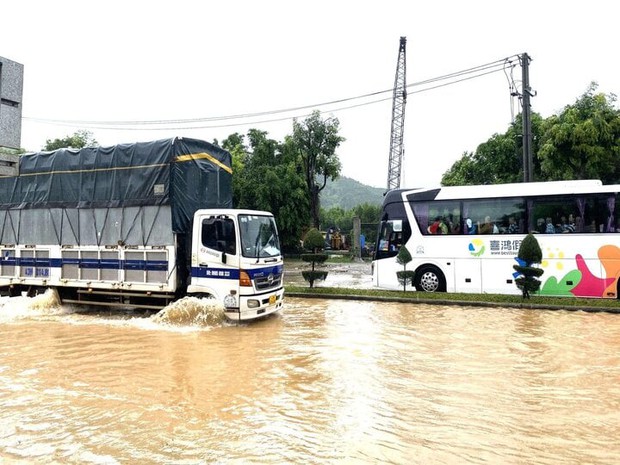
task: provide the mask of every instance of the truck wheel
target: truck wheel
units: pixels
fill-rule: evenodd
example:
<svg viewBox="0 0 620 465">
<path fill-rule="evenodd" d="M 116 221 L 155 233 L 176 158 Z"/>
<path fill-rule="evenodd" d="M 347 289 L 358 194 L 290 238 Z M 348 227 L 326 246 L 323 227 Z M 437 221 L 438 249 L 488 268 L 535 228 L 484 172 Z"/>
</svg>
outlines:
<svg viewBox="0 0 620 465">
<path fill-rule="evenodd" d="M 430 265 L 420 267 L 416 273 L 414 283 L 416 290 L 426 292 L 446 292 L 446 281 L 444 275 L 437 267 Z"/>
</svg>

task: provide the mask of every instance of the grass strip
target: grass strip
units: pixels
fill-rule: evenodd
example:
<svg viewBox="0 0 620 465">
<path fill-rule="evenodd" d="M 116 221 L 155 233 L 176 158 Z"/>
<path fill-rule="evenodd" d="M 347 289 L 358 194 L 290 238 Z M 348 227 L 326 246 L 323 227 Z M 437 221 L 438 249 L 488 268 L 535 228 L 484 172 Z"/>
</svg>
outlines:
<svg viewBox="0 0 620 465">
<path fill-rule="evenodd" d="M 590 299 L 566 297 L 539 296 L 535 295 L 528 299 L 524 299 L 519 295 L 489 294 L 455 293 L 434 293 L 407 291 L 409 292 L 374 289 L 356 289 L 336 287 L 314 287 L 290 285 L 285 285 L 286 295 L 305 297 L 362 298 L 366 300 L 387 300 L 407 302 L 452 304 L 456 305 L 507 306 L 525 308 L 540 308 L 610 312 L 615 313 L 620 313 L 620 300 L 614 299 Z"/>
</svg>

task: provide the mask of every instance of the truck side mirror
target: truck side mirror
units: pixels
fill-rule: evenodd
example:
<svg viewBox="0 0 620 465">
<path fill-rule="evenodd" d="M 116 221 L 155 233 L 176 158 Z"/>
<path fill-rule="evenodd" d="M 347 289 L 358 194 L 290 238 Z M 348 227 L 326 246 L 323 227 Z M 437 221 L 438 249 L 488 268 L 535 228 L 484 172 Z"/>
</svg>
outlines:
<svg viewBox="0 0 620 465">
<path fill-rule="evenodd" d="M 222 252 L 221 259 L 223 264 L 226 264 L 227 260 L 227 256 L 225 252 Z"/>
</svg>

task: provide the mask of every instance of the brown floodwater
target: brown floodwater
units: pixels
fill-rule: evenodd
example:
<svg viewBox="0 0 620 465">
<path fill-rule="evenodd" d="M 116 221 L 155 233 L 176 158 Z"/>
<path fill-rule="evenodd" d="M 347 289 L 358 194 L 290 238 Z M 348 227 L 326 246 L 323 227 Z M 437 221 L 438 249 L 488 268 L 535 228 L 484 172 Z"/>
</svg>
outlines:
<svg viewBox="0 0 620 465">
<path fill-rule="evenodd" d="M 12 464 L 535 464 L 620 464 L 620 314 L 570 312 L 288 298 L 284 310 L 276 316 L 239 326 L 223 321 L 220 310 L 191 298 L 155 317 L 119 312 L 77 313 L 74 308 L 57 306 L 52 295 L 0 300 L 0 462 Z"/>
</svg>

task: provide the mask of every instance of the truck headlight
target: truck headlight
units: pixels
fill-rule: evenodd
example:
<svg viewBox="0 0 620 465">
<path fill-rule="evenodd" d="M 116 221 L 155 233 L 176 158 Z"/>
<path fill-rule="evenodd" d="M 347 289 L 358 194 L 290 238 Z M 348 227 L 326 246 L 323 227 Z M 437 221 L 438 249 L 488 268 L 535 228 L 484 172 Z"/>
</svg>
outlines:
<svg viewBox="0 0 620 465">
<path fill-rule="evenodd" d="M 223 303 L 226 308 L 234 308 L 238 307 L 237 300 L 234 295 L 229 294 L 224 297 Z"/>
<path fill-rule="evenodd" d="M 260 306 L 260 302 L 258 300 L 254 299 L 251 299 L 247 301 L 248 308 L 257 308 Z"/>
</svg>

